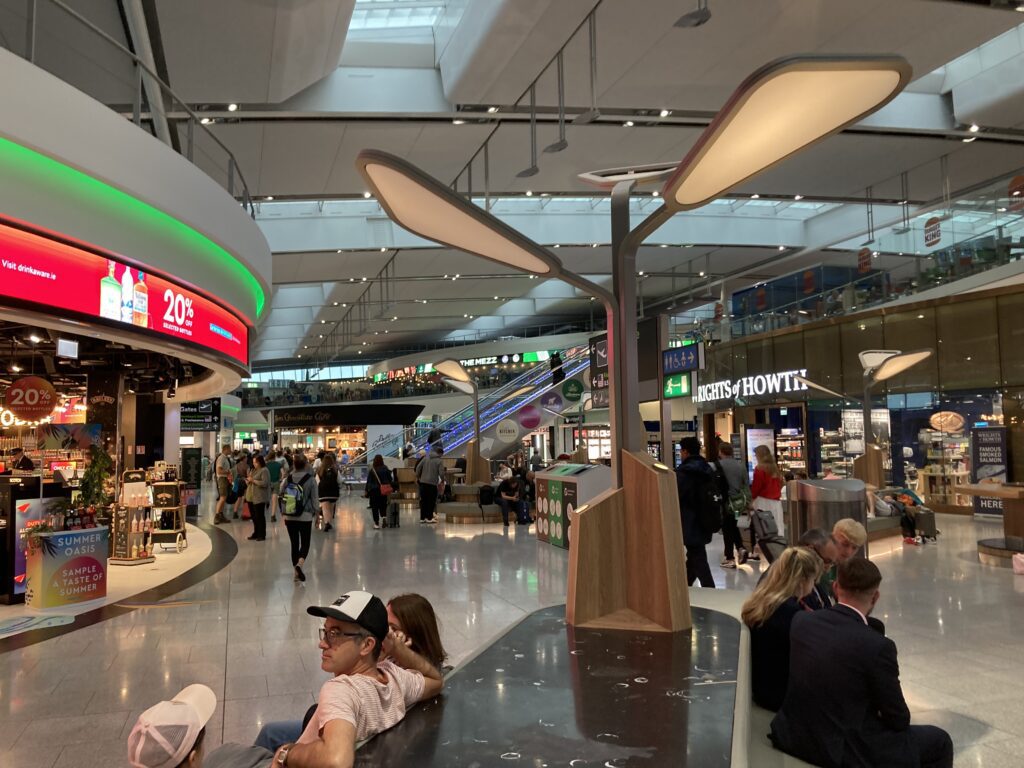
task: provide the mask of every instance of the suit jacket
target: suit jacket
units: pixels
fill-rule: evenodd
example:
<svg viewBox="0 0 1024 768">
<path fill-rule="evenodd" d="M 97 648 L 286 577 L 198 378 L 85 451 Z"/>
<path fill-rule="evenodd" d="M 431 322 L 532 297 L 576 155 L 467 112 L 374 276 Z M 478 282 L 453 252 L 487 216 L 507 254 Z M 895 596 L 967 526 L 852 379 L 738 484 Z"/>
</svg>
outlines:
<svg viewBox="0 0 1024 768">
<path fill-rule="evenodd" d="M 777 747 L 808 762 L 827 768 L 901 768 L 920 765 L 918 749 L 909 732 L 910 714 L 900 686 L 896 646 L 892 641 L 865 624 L 855 610 L 839 605 L 832 609 L 798 613 L 793 619 L 790 640 L 790 676 L 783 705 L 773 720 L 771 737 Z"/>
</svg>

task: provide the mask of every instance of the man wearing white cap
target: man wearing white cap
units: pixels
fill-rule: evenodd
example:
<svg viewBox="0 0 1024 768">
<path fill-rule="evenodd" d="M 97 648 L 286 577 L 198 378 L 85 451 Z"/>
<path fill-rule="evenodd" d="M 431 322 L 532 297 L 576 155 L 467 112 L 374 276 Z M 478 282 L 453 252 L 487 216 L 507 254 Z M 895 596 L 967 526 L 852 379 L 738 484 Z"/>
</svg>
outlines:
<svg viewBox="0 0 1024 768">
<path fill-rule="evenodd" d="M 213 691 L 205 685 L 194 684 L 185 688 L 169 701 L 163 701 L 143 712 L 138 719 L 130 734 L 128 741 L 129 764 L 134 768 L 198 768 L 202 765 L 203 747 L 206 726 L 216 707 L 216 697 Z"/>
</svg>

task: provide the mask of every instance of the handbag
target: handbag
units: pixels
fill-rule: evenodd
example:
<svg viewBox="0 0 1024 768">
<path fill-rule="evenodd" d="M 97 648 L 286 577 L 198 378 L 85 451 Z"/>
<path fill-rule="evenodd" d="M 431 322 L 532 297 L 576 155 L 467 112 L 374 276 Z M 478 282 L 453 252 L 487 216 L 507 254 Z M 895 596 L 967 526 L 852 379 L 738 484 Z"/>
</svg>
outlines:
<svg viewBox="0 0 1024 768">
<path fill-rule="evenodd" d="M 371 469 L 374 475 L 377 480 L 379 488 L 381 495 L 386 496 L 390 496 L 394 491 L 393 486 L 389 483 L 387 484 L 381 483 L 380 479 L 375 469 Z"/>
</svg>

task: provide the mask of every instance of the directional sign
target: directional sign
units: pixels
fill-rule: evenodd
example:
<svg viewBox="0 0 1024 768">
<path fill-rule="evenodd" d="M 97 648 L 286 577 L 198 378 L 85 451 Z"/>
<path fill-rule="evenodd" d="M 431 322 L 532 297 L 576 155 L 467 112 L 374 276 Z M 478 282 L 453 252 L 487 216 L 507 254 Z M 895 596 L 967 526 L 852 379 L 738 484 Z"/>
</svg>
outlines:
<svg viewBox="0 0 1024 768">
<path fill-rule="evenodd" d="M 670 399 L 689 396 L 691 391 L 690 383 L 691 378 L 689 373 L 679 373 L 664 377 L 663 395 L 664 399 Z"/>
<path fill-rule="evenodd" d="M 668 349 L 662 352 L 663 362 L 663 374 L 667 375 L 704 369 L 704 344 L 701 342 L 696 344 Z"/>
</svg>

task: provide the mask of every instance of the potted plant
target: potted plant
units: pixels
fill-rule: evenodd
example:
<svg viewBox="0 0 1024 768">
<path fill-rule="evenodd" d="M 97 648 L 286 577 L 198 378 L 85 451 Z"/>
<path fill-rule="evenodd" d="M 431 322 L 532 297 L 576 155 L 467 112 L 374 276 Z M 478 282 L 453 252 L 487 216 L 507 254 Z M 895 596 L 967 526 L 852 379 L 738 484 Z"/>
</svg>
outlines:
<svg viewBox="0 0 1024 768">
<path fill-rule="evenodd" d="M 94 445 L 89 448 L 89 464 L 82 476 L 80 486 L 80 504 L 86 507 L 94 507 L 99 511 L 103 511 L 113 498 L 105 489 L 105 482 L 114 470 L 114 464 L 108 453 L 99 446 Z"/>
</svg>

